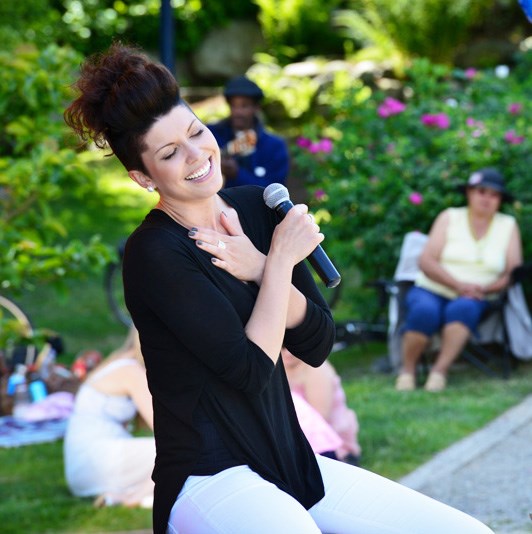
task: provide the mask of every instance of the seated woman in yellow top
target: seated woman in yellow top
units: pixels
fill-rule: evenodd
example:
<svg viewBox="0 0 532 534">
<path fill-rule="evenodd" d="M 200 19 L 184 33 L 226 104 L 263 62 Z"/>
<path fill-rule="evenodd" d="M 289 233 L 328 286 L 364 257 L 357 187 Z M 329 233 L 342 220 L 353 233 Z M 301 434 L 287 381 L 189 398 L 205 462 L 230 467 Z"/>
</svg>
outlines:
<svg viewBox="0 0 532 534">
<path fill-rule="evenodd" d="M 505 187 L 504 179 L 498 171 L 492 168 L 485 168 L 473 173 L 464 189 L 467 199 L 467 207 L 446 209 L 438 215 L 431 229 L 427 243 L 420 257 L 419 264 L 421 271 L 406 298 L 407 315 L 402 345 L 402 367 L 396 381 L 396 389 L 406 391 L 415 389 L 415 367 L 432 335 L 441 330 L 441 347 L 425 385 L 427 391 L 438 392 L 445 388 L 448 369 L 461 352 L 470 335 L 474 332 L 491 299 L 509 284 L 511 270 L 522 262 L 522 251 L 519 229 L 514 218 L 499 212 L 501 203 L 513 199 Z"/>
</svg>

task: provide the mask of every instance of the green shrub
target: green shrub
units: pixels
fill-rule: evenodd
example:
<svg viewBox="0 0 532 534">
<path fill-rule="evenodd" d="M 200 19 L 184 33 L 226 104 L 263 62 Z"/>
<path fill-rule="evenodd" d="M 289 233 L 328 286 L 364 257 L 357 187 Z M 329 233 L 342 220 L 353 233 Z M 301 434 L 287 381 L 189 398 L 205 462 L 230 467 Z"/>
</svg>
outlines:
<svg viewBox="0 0 532 534">
<path fill-rule="evenodd" d="M 252 0 L 260 8 L 258 19 L 267 44 L 268 51 L 283 64 L 311 55 L 338 55 L 343 53 L 343 40 L 333 28 L 330 20 L 331 12 L 341 4 L 341 0 Z"/>
<path fill-rule="evenodd" d="M 342 34 L 354 40 L 362 50 L 356 53 L 357 60 L 368 59 L 388 63 L 398 75 L 402 75 L 409 61 L 416 57 L 426 57 L 437 63 L 451 64 L 459 47 L 467 41 L 470 28 L 489 15 L 489 8 L 493 6 L 493 0 L 463 0 L 448 2 L 440 0 L 350 0 L 350 9 L 337 11 L 334 16 L 335 24 L 342 29 Z"/>
<path fill-rule="evenodd" d="M 14 1 L 0 2 L 0 40 L 3 50 L 11 50 L 22 42 L 31 42 L 40 47 L 44 47 L 58 36 L 57 30 L 61 25 L 61 17 L 59 11 L 52 7 L 54 0 L 24 0 L 22 1 Z"/>
<path fill-rule="evenodd" d="M 40 52 L 31 47 L 19 48 L 15 54 L 0 53 L 0 65 L 3 75 L 0 79 L 0 112 L 5 125 L 0 134 L 0 232 L 3 252 L 0 259 L 0 291 L 30 289 L 37 284 L 60 282 L 74 276 L 80 276 L 92 269 L 99 269 L 110 256 L 96 235 L 86 243 L 69 238 L 59 205 L 68 195 L 81 197 L 95 184 L 95 175 L 82 160 L 84 156 L 67 147 L 73 140 L 63 121 L 62 114 L 65 104 L 72 96 L 67 84 L 80 62 L 80 57 L 70 50 L 51 45 Z"/>
<path fill-rule="evenodd" d="M 246 74 L 262 88 L 265 94 L 265 100 L 263 104 L 263 110 L 269 121 L 274 123 L 289 136 L 297 126 L 314 120 L 316 115 L 321 116 L 321 112 L 326 112 L 332 103 L 337 101 L 339 95 L 343 94 L 348 88 L 354 93 L 360 91 L 362 95 L 369 91 L 355 72 L 354 64 L 339 60 L 332 62 L 323 57 L 312 58 L 300 63 L 282 66 L 276 58 L 268 54 L 258 52 L 254 57 L 255 62 L 248 70 Z"/>
<path fill-rule="evenodd" d="M 462 71 L 433 65 L 426 60 L 417 60 L 408 72 L 400 102 L 377 90 L 360 103 L 361 90 L 348 91 L 333 107 L 326 121 L 318 116 L 315 122 L 302 130 L 293 157 L 297 172 L 306 179 L 311 195 L 312 207 L 327 238 L 327 249 L 341 268 L 358 268 L 362 282 L 381 277 L 390 277 L 393 273 L 404 233 L 415 229 L 427 233 L 436 214 L 446 207 L 465 203 L 456 186 L 465 182 L 472 171 L 483 166 L 496 166 L 502 171 L 517 199 L 515 203 L 503 208 L 517 217 L 524 235 L 525 258 L 532 259 L 532 243 L 527 237 L 526 229 L 532 226 L 532 194 L 528 183 L 532 159 L 532 117 L 530 76 L 499 78 L 491 71 Z"/>
</svg>

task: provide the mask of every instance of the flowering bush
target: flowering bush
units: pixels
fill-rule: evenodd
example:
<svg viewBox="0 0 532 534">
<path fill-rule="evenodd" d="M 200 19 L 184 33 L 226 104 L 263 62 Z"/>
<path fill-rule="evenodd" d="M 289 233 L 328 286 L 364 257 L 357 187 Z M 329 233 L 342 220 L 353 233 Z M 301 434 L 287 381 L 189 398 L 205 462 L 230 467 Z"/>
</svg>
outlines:
<svg viewBox="0 0 532 534">
<path fill-rule="evenodd" d="M 310 203 L 327 238 L 326 249 L 341 269 L 356 266 L 363 281 L 392 276 L 404 234 L 415 229 L 427 233 L 436 215 L 444 208 L 465 203 L 456 186 L 465 183 L 471 172 L 484 166 L 496 166 L 505 175 L 509 189 L 515 194 L 516 202 L 503 208 L 517 217 L 524 237 L 525 259 L 532 260 L 532 244 L 525 230 L 532 226 L 532 193 L 528 183 L 532 165 L 532 99 L 529 69 L 518 68 L 507 77 L 499 77 L 492 71 L 454 70 L 419 60 L 410 69 L 401 94 L 396 100 L 377 90 L 361 103 L 360 91 L 345 94 L 332 108 L 324 120 L 322 114 L 302 130 L 293 155 L 296 170 L 305 180 L 311 195 Z"/>
</svg>

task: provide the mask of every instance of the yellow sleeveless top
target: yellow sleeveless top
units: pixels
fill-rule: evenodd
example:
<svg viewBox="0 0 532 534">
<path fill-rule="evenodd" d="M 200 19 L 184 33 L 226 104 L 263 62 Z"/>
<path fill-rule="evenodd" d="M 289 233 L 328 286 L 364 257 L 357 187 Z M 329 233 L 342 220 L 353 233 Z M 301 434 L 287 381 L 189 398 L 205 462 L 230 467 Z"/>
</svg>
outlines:
<svg viewBox="0 0 532 534">
<path fill-rule="evenodd" d="M 516 222 L 513 216 L 500 213 L 496 213 L 485 235 L 480 239 L 476 239 L 471 230 L 467 207 L 447 209 L 450 215 L 445 244 L 441 254 L 440 263 L 453 277 L 460 281 L 478 284 L 484 286 L 493 282 L 499 277 L 506 267 L 506 255 L 513 229 Z M 428 278 L 424 273 L 420 272 L 416 279 L 416 285 L 448 298 L 455 298 L 458 294 L 449 288 Z"/>
</svg>

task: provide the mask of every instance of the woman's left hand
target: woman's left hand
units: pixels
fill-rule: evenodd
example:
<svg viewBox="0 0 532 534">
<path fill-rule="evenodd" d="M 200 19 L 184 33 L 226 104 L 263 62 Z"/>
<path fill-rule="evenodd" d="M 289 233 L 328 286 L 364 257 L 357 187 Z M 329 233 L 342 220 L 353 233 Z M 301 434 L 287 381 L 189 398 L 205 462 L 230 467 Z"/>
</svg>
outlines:
<svg viewBox="0 0 532 534">
<path fill-rule="evenodd" d="M 244 233 L 235 210 L 230 209 L 220 215 L 221 223 L 228 235 L 211 229 L 199 228 L 193 234 L 189 233 L 190 237 L 195 240 L 198 247 L 212 254 L 213 264 L 229 273 L 241 281 L 254 282 L 260 285 L 264 270 L 266 256 L 256 249 L 252 242 Z"/>
</svg>

